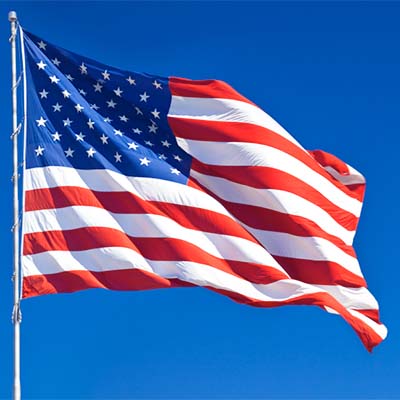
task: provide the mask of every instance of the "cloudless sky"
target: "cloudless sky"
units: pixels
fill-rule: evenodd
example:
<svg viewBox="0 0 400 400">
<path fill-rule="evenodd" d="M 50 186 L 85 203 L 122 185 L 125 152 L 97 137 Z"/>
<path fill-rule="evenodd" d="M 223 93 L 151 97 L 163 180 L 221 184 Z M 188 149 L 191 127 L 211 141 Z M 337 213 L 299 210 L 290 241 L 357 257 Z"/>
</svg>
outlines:
<svg viewBox="0 0 400 400">
<path fill-rule="evenodd" d="M 354 332 L 342 319 L 311 306 L 289 306 L 271 309 L 260 309 L 238 304 L 222 296 L 200 288 L 159 290 L 136 292 L 114 292 L 97 289 L 70 294 L 38 297 L 22 301 L 22 397 L 33 399 L 199 399 L 391 399 L 400 398 L 399 240 L 398 233 L 399 220 L 400 70 L 400 3 L 392 2 L 291 2 L 33 2 L 3 1 L 0 6 L 0 110 L 1 132 L 0 153 L 0 251 L 0 398 L 10 398 L 12 385 L 12 326 L 10 320 L 12 305 L 12 234 L 11 143 L 8 138 L 11 132 L 10 61 L 8 10 L 15 9 L 24 28 L 49 41 L 76 52 L 123 69 L 198 79 L 213 78 L 225 80 L 277 119 L 305 148 L 328 150 L 361 171 L 367 177 L 367 193 L 355 243 L 360 263 L 370 289 L 380 303 L 382 320 L 389 328 L 388 338 L 369 355 Z"/>
</svg>

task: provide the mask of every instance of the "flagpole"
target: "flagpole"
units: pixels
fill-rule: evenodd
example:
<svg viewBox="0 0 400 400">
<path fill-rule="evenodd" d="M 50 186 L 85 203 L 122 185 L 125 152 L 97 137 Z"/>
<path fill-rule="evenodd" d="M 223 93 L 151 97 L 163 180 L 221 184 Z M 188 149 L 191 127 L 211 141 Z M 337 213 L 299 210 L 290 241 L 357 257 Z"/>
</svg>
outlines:
<svg viewBox="0 0 400 400">
<path fill-rule="evenodd" d="M 18 123 L 17 108 L 17 90 L 16 61 L 16 32 L 17 16 L 15 11 L 10 11 L 8 16 L 11 26 L 11 35 L 10 39 L 11 47 L 12 75 L 12 118 L 13 132 L 11 136 L 13 144 L 13 174 L 12 178 L 13 184 L 13 213 L 14 217 L 13 232 L 14 255 L 13 256 L 13 276 L 14 304 L 12 316 L 12 320 L 14 329 L 14 347 L 13 351 L 14 361 L 14 372 L 13 395 L 13 400 L 20 400 L 21 396 L 20 373 L 20 324 L 21 320 L 20 307 L 20 287 L 19 264 L 19 209 L 18 186 L 18 134 L 21 127 Z"/>
</svg>

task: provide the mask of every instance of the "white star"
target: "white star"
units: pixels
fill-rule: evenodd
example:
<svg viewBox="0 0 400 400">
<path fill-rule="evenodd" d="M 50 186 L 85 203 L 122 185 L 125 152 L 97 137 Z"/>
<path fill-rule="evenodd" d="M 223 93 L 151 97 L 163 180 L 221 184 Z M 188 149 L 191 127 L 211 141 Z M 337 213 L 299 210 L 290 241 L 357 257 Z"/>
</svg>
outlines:
<svg viewBox="0 0 400 400">
<path fill-rule="evenodd" d="M 89 129 L 94 129 L 94 123 L 95 125 L 94 121 L 93 121 L 89 118 L 88 122 L 87 120 L 87 124 L 89 127 Z"/>
<path fill-rule="evenodd" d="M 39 70 L 44 70 L 47 65 L 48 64 L 45 64 L 42 60 L 38 63 L 37 64 Z"/>
<path fill-rule="evenodd" d="M 58 67 L 61 63 L 57 58 L 55 58 L 50 61 L 54 62 L 52 63 Z"/>
<path fill-rule="evenodd" d="M 81 111 L 85 108 L 82 106 L 81 106 L 78 102 L 74 107 L 78 113 L 83 112 Z"/>
<path fill-rule="evenodd" d="M 144 165 L 147 166 L 149 165 L 151 161 L 149 160 L 145 157 L 144 158 L 140 158 L 140 165 Z"/>
<path fill-rule="evenodd" d="M 100 140 L 102 141 L 102 144 L 108 144 L 108 137 L 103 133 L 101 137 L 100 136 Z"/>
<path fill-rule="evenodd" d="M 162 87 L 161 83 L 160 83 L 155 80 L 154 80 L 153 84 L 152 82 L 153 86 L 155 86 L 156 89 L 162 89 Z"/>
<path fill-rule="evenodd" d="M 82 63 L 79 67 L 81 74 L 85 74 L 86 76 L 87 72 L 87 66 L 85 66 L 85 65 L 82 61 Z"/>
<path fill-rule="evenodd" d="M 145 141 L 145 144 L 149 146 L 149 147 L 153 147 L 155 145 L 153 143 L 149 141 Z"/>
<path fill-rule="evenodd" d="M 135 109 L 137 113 L 137 115 L 143 115 L 143 112 L 137 107 L 135 107 Z"/>
<path fill-rule="evenodd" d="M 133 130 L 132 128 L 133 132 L 140 135 L 140 134 L 142 131 L 138 128 L 133 128 Z"/>
<path fill-rule="evenodd" d="M 41 40 L 42 41 L 38 42 L 37 43 L 40 49 L 45 50 L 46 50 L 46 46 L 48 45 Z"/>
<path fill-rule="evenodd" d="M 154 125 L 148 126 L 149 129 L 149 133 L 156 133 L 156 132 L 158 128 L 157 126 L 153 124 Z"/>
<path fill-rule="evenodd" d="M 35 150 L 36 154 L 36 156 L 42 156 L 43 154 L 43 152 L 45 149 L 39 145 Z"/>
<path fill-rule="evenodd" d="M 69 147 L 68 149 L 64 151 L 66 155 L 66 157 L 73 157 L 73 154 L 75 150 L 73 150 Z"/>
<path fill-rule="evenodd" d="M 103 79 L 106 80 L 110 80 L 110 75 L 107 71 L 106 69 L 105 71 L 101 73 L 103 75 Z"/>
<path fill-rule="evenodd" d="M 83 95 L 84 96 L 88 95 L 86 94 L 88 93 L 83 90 L 83 89 L 79 89 L 79 93 Z"/>
<path fill-rule="evenodd" d="M 52 106 L 54 110 L 53 112 L 61 112 L 61 108 L 64 107 L 57 102 L 56 104 Z"/>
<path fill-rule="evenodd" d="M 119 119 L 124 122 L 127 122 L 129 118 L 124 115 L 120 116 L 119 115 Z"/>
<path fill-rule="evenodd" d="M 180 156 L 178 155 L 173 155 L 173 158 L 179 162 L 183 161 L 182 160 Z"/>
<path fill-rule="evenodd" d="M 79 134 L 75 134 L 77 142 L 78 141 L 84 141 L 84 137 L 87 136 L 82 134 L 84 133 L 80 132 Z"/>
<path fill-rule="evenodd" d="M 117 151 L 115 155 L 114 155 L 116 162 L 122 162 L 121 157 L 123 156 L 121 155 L 120 155 Z"/>
<path fill-rule="evenodd" d="M 56 131 L 53 135 L 52 133 L 53 141 L 60 141 L 60 137 L 63 136 L 57 132 Z"/>
<path fill-rule="evenodd" d="M 169 148 L 171 145 L 171 143 L 170 143 L 166 140 L 162 141 L 161 140 L 162 146 Z"/>
<path fill-rule="evenodd" d="M 114 93 L 117 95 L 115 96 L 121 97 L 121 95 L 123 92 L 120 88 L 119 86 L 118 88 L 114 90 Z"/>
<path fill-rule="evenodd" d="M 117 103 L 115 103 L 112 99 L 109 101 L 107 101 L 107 104 L 109 108 L 112 107 L 110 108 L 115 108 L 115 107 Z"/>
<path fill-rule="evenodd" d="M 156 108 L 150 113 L 155 117 L 153 118 L 160 119 L 159 114 L 160 114 L 159 110 L 158 112 Z"/>
<path fill-rule="evenodd" d="M 128 143 L 128 148 L 131 149 L 137 150 L 138 146 L 139 148 L 138 144 L 137 144 L 134 142 L 130 143 Z"/>
<path fill-rule="evenodd" d="M 54 74 L 53 76 L 50 76 L 49 78 L 51 82 L 51 83 L 55 83 L 57 84 L 60 80 L 61 79 L 57 78 Z"/>
<path fill-rule="evenodd" d="M 65 89 L 62 93 L 64 97 L 65 98 L 69 98 L 71 95 L 71 93 L 70 93 L 66 90 Z"/>
<path fill-rule="evenodd" d="M 180 171 L 175 168 L 170 168 L 172 174 L 174 174 L 179 175 L 180 173 Z"/>
<path fill-rule="evenodd" d="M 91 109 L 98 110 L 100 107 L 95 104 L 91 104 L 90 108 L 91 106 Z"/>
<path fill-rule="evenodd" d="M 132 79 L 130 75 L 126 80 L 128 81 L 130 85 L 136 85 L 135 79 Z"/>
<path fill-rule="evenodd" d="M 47 95 L 50 93 L 48 92 L 44 89 L 43 88 L 42 92 L 39 92 L 41 99 L 43 98 L 47 98 Z"/>
<path fill-rule="evenodd" d="M 48 121 L 41 116 L 39 120 L 36 120 L 37 124 L 38 127 L 43 126 L 43 127 L 47 126 L 44 124 Z"/>
<path fill-rule="evenodd" d="M 123 135 L 123 133 L 119 130 L 114 129 L 114 131 L 115 135 L 120 136 L 122 137 Z"/>
<path fill-rule="evenodd" d="M 112 121 L 113 120 L 108 117 L 107 116 L 104 120 L 104 122 L 111 123 Z"/>
<path fill-rule="evenodd" d="M 166 160 L 168 158 L 163 154 L 159 154 L 159 157 L 158 158 L 162 160 Z"/>
<path fill-rule="evenodd" d="M 67 117 L 66 121 L 65 119 L 64 121 L 63 119 L 64 127 L 67 126 L 69 127 L 73 121 L 71 120 Z"/>
<path fill-rule="evenodd" d="M 55 83 L 57 84 L 60 80 L 61 79 L 57 78 L 54 74 L 53 76 L 49 76 L 49 78 L 51 82 L 51 83 Z"/>
<path fill-rule="evenodd" d="M 95 90 L 95 92 L 101 92 L 103 87 L 98 81 L 97 83 L 93 85 L 93 86 Z"/>
<path fill-rule="evenodd" d="M 67 77 L 67 79 L 71 81 L 72 81 L 76 78 L 74 78 L 69 74 L 65 76 Z"/>
<path fill-rule="evenodd" d="M 89 158 L 93 158 L 95 153 L 97 152 L 91 147 L 90 149 L 86 151 L 88 155 Z"/>
<path fill-rule="evenodd" d="M 146 94 L 148 93 L 144 92 L 143 94 L 140 94 L 140 102 L 143 102 L 141 101 L 147 102 L 147 100 L 150 96 Z"/>
</svg>

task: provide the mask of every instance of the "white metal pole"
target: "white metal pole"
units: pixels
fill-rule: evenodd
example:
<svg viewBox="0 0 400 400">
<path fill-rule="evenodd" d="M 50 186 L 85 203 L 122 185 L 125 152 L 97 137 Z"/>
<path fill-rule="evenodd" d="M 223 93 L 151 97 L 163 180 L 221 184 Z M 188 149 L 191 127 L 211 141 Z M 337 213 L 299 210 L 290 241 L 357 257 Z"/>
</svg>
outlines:
<svg viewBox="0 0 400 400">
<path fill-rule="evenodd" d="M 13 231 L 14 253 L 13 267 L 14 267 L 13 279 L 14 295 L 14 305 L 12 319 L 14 330 L 14 372 L 13 395 L 13 400 L 20 400 L 21 396 L 20 373 L 20 324 L 21 320 L 20 311 L 20 293 L 19 258 L 19 209 L 18 186 L 18 135 L 20 128 L 18 125 L 17 106 L 17 87 L 16 64 L 16 35 L 17 31 L 16 27 L 17 19 L 16 11 L 10 11 L 8 16 L 11 26 L 11 35 L 10 39 L 11 47 L 12 75 L 12 116 L 13 132 L 12 136 L 13 148 L 13 196 L 14 220 Z"/>
</svg>

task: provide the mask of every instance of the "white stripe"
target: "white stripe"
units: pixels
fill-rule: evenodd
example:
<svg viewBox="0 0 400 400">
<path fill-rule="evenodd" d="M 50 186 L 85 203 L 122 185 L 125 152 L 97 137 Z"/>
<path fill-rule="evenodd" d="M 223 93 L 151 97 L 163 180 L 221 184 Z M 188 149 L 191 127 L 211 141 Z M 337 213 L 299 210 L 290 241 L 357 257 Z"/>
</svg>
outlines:
<svg viewBox="0 0 400 400">
<path fill-rule="evenodd" d="M 355 232 L 347 230 L 337 222 L 323 209 L 311 202 L 299 196 L 292 193 L 273 189 L 258 189 L 230 181 L 226 179 L 203 174 L 196 171 L 192 170 L 190 175 L 194 178 L 201 184 L 224 200 L 236 203 L 255 206 L 284 213 L 290 215 L 298 216 L 306 218 L 314 222 L 323 230 L 327 233 L 339 238 L 349 245 L 352 243 Z"/>
<path fill-rule="evenodd" d="M 275 232 L 256 229 L 247 226 L 246 228 L 267 250 L 271 255 L 276 256 L 315 261 L 329 261 L 337 263 L 345 269 L 361 277 L 363 276 L 357 259 L 349 255 L 341 250 L 329 241 L 325 239 L 316 237 L 302 237 L 280 232 Z"/>
<path fill-rule="evenodd" d="M 141 269 L 169 279 L 180 279 L 201 286 L 211 286 L 215 288 L 232 291 L 254 299 L 265 301 L 282 301 L 309 293 L 324 292 L 324 290 L 290 279 L 267 284 L 255 284 L 207 265 L 186 261 L 156 261 L 148 260 L 133 250 L 119 247 L 113 247 L 80 251 L 53 251 L 25 256 L 23 262 L 24 276 L 43 274 L 52 274 L 65 271 L 82 271 L 87 270 L 97 272 L 136 269 Z"/>
<path fill-rule="evenodd" d="M 168 116 L 178 118 L 217 121 L 238 122 L 254 124 L 271 130 L 279 134 L 297 145 L 302 150 L 308 154 L 304 149 L 284 128 L 265 112 L 256 106 L 238 100 L 234 100 L 213 98 L 195 98 L 176 96 L 172 96 L 171 104 Z M 346 185 L 361 183 L 365 183 L 365 178 L 351 166 L 348 165 L 350 175 L 346 176 L 341 175 L 330 167 L 323 167 L 337 180 Z"/>
<path fill-rule="evenodd" d="M 357 170 L 355 168 L 348 164 L 346 164 L 347 167 L 349 171 L 349 175 L 352 176 L 358 176 L 360 181 L 357 183 L 365 183 L 365 177 Z"/>
<path fill-rule="evenodd" d="M 367 288 L 363 287 L 357 288 L 353 288 L 341 286 L 323 285 L 312 285 L 314 286 L 327 291 L 332 295 L 342 304 L 347 308 L 359 309 L 360 310 L 366 309 L 366 310 L 379 308 L 378 304 L 376 300 L 368 290 Z"/>
<path fill-rule="evenodd" d="M 270 254 L 278 256 L 321 261 L 326 260 L 336 262 L 353 273 L 362 276 L 357 259 L 348 255 L 326 240 L 313 237 L 301 237 L 282 233 L 259 230 L 247 227 L 248 231 L 262 243 L 263 247 L 244 239 L 232 236 L 203 232 L 185 228 L 169 218 L 163 216 L 147 214 L 116 214 L 100 208 L 84 206 L 74 206 L 62 208 L 25 212 L 25 233 L 65 230 L 99 226 L 118 230 L 132 237 L 167 238 L 173 238 L 187 241 L 218 258 L 256 263 L 273 267 L 283 272 L 283 270 Z"/>
<path fill-rule="evenodd" d="M 25 190 L 49 188 L 63 186 L 74 186 L 91 190 L 112 192 L 117 191 L 129 192 L 145 200 L 163 202 L 209 210 L 235 219 L 219 202 L 207 194 L 192 187 L 169 181 L 151 178 L 135 177 L 127 177 L 119 173 L 109 170 L 79 170 L 67 167 L 53 167 L 26 169 L 25 180 Z M 219 178 L 211 177 L 192 171 L 192 175 L 213 191 L 217 191 L 219 196 L 229 201 L 234 201 L 238 203 L 254 205 L 294 215 L 302 216 L 311 220 L 315 219 L 317 224 L 328 233 L 341 238 L 346 243 L 351 244 L 355 231 L 348 231 L 339 224 L 326 212 L 312 203 L 290 193 L 276 190 L 260 189 L 255 189 Z M 235 193 L 234 199 L 228 194 Z"/>
<path fill-rule="evenodd" d="M 175 277 L 197 284 L 201 283 L 221 289 L 237 292 L 252 298 L 268 301 L 264 294 L 266 288 L 268 292 L 270 300 L 278 301 L 315 291 L 315 287 L 293 280 L 287 281 L 289 285 L 300 285 L 293 288 L 292 292 L 286 295 L 280 290 L 286 285 L 286 281 L 267 285 L 256 285 L 210 267 L 188 262 L 151 262 L 151 264 L 140 255 L 130 249 L 112 248 L 104 248 L 78 252 L 47 252 L 23 257 L 23 275 L 27 276 L 45 273 L 53 273 L 68 270 L 109 270 L 139 268 L 148 271 L 153 271 L 161 276 L 161 270 L 165 271 L 165 277 L 171 278 Z M 196 193 L 196 198 L 200 191 L 180 185 L 179 189 L 184 188 L 184 195 L 176 195 L 176 190 L 170 191 L 163 191 L 160 198 L 159 188 L 153 189 L 160 183 L 172 184 L 170 188 L 176 189 L 175 183 L 146 178 L 132 179 L 125 179 L 122 175 L 109 171 L 81 171 L 81 175 L 71 168 L 61 167 L 50 167 L 27 170 L 26 189 L 41 188 L 59 186 L 59 180 L 64 182 L 60 185 L 87 187 L 97 190 L 110 190 L 110 180 L 113 184 L 113 190 L 120 191 L 125 186 L 132 188 L 143 198 L 156 199 L 160 201 L 167 201 L 178 204 L 185 204 L 191 194 Z M 205 268 L 214 274 L 214 279 L 204 278 Z M 216 206 L 214 199 L 205 196 L 202 200 L 211 201 L 211 205 Z M 194 270 L 201 269 L 201 275 L 192 276 Z M 332 291 L 329 286 L 324 286 L 325 290 Z M 232 279 L 237 283 L 231 286 Z M 364 315 L 358 318 L 365 320 Z M 131 180 L 136 183 L 132 186 Z M 116 182 L 113 175 L 117 176 Z M 378 329 L 382 329 L 380 324 Z M 86 185 L 90 182 L 90 186 Z"/>
<path fill-rule="evenodd" d="M 357 310 L 348 309 L 349 312 L 355 317 L 359 319 L 373 330 L 383 339 L 385 339 L 387 335 L 387 329 L 385 325 L 376 323 L 376 322 L 362 314 L 362 313 L 355 311 Z"/>
<path fill-rule="evenodd" d="M 234 166 L 259 166 L 273 168 L 282 171 L 291 175 L 311 186 L 334 204 L 358 217 L 361 211 L 362 203 L 356 199 L 349 196 L 327 179 L 291 155 L 275 148 L 260 144 L 233 142 L 212 142 L 181 139 L 177 138 L 178 143 L 182 149 L 203 163 L 211 165 Z"/>
<path fill-rule="evenodd" d="M 207 265 L 186 261 L 156 261 L 148 260 L 133 250 L 124 248 L 113 247 L 107 248 L 68 252 L 64 251 L 54 251 L 25 256 L 23 261 L 24 277 L 39 274 L 51 274 L 66 271 L 80 271 L 87 270 L 96 272 L 133 269 L 141 269 L 169 279 L 178 279 L 201 286 L 211 286 L 215 288 L 227 290 L 252 298 L 265 301 L 282 301 L 309 293 L 324 292 L 320 289 L 291 279 L 272 283 L 267 285 L 255 284 Z"/>
<path fill-rule="evenodd" d="M 52 251 L 23 257 L 23 269 L 25 277 L 42 274 L 52 274 L 65 271 L 82 271 L 87 270 L 97 272 L 136 269 L 147 271 L 168 279 L 179 279 L 200 286 L 207 286 L 240 294 L 247 297 L 263 301 L 284 301 L 308 294 L 329 292 L 339 303 L 343 298 L 343 294 L 338 294 L 337 287 L 325 286 L 321 288 L 291 279 L 278 281 L 268 284 L 255 284 L 207 265 L 185 261 L 154 261 L 146 259 L 131 249 L 114 247 L 71 252 L 59 251 Z M 360 297 L 369 297 L 365 292 L 352 294 L 358 303 Z M 345 304 L 353 306 L 349 298 L 345 298 Z M 366 304 L 368 309 L 376 303 Z"/>
<path fill-rule="evenodd" d="M 139 269 L 150 272 L 154 272 L 154 270 L 142 255 L 131 249 L 118 247 L 107 247 L 80 251 L 52 251 L 31 255 L 25 255 L 23 258 L 22 268 L 24 277 L 43 274 L 52 274 L 67 271 L 83 271 L 87 270 L 95 272 L 99 272 L 120 270 Z"/>
<path fill-rule="evenodd" d="M 112 171 L 104 170 L 91 171 L 85 170 L 76 170 L 65 167 L 46 167 L 46 168 L 27 169 L 26 181 L 27 189 L 61 186 L 77 186 L 102 191 L 120 191 L 129 190 L 147 200 L 156 200 L 214 210 L 222 214 L 229 215 L 220 204 L 209 196 L 193 188 L 171 182 L 149 178 L 128 178 Z M 323 258 L 324 248 L 313 249 L 310 242 L 306 247 L 297 249 L 299 254 L 295 255 L 297 243 L 300 241 L 302 245 L 306 244 L 304 239 L 291 235 L 287 235 L 288 245 L 284 254 L 298 258 L 313 259 L 316 255 L 317 259 Z M 246 226 L 245 228 L 262 241 L 264 245 L 278 255 L 282 253 L 281 245 L 274 245 L 275 241 L 270 242 L 270 238 L 266 239 L 264 235 L 270 235 L 265 231 L 258 230 Z M 348 261 L 353 258 L 346 255 L 342 258 L 343 252 L 333 252 L 329 247 L 327 254 L 336 256 L 331 260 L 337 262 L 353 272 L 359 274 L 359 265 L 352 262 L 348 266 Z M 230 189 L 232 193 L 236 193 L 236 199 L 238 201 L 241 191 Z M 221 188 L 223 184 L 217 183 Z M 27 219 L 28 213 L 24 213 Z"/>
<path fill-rule="evenodd" d="M 196 98 L 176 96 L 172 96 L 170 109 L 167 116 L 180 118 L 216 121 L 239 122 L 257 125 L 273 131 L 279 134 L 288 140 L 294 143 L 301 149 L 305 151 L 302 147 L 284 128 L 265 112 L 259 108 L 251 104 L 236 100 L 216 98 Z"/>
<path fill-rule="evenodd" d="M 361 174 L 356 171 L 356 174 L 349 173 L 349 175 L 342 175 L 332 167 L 328 166 L 324 166 L 326 167 L 323 167 L 328 173 L 338 181 L 345 185 L 361 184 L 365 184 L 365 179 Z M 353 168 L 346 164 L 349 169 L 351 168 L 354 172 L 355 171 Z"/>
<path fill-rule="evenodd" d="M 90 227 L 102 227 L 115 229 L 132 237 L 149 238 L 171 238 L 183 240 L 196 246 L 209 254 L 222 259 L 255 263 L 273 267 L 283 273 L 286 273 L 267 251 L 260 245 L 242 238 L 226 235 L 203 232 L 183 227 L 168 217 L 149 214 L 116 214 L 100 208 L 84 206 L 74 206 L 62 208 L 25 212 L 25 233 L 68 230 Z"/>
<path fill-rule="evenodd" d="M 63 186 L 73 186 L 97 191 L 110 192 L 126 192 L 134 194 L 144 200 L 162 202 L 205 209 L 231 217 L 230 213 L 216 200 L 207 194 L 195 188 L 180 184 L 175 182 L 152 178 L 138 177 L 129 177 L 117 172 L 105 169 L 93 170 L 81 170 L 68 167 L 54 166 L 49 167 L 40 167 L 26 170 L 25 181 L 25 190 L 41 189 L 58 187 Z"/>
</svg>

